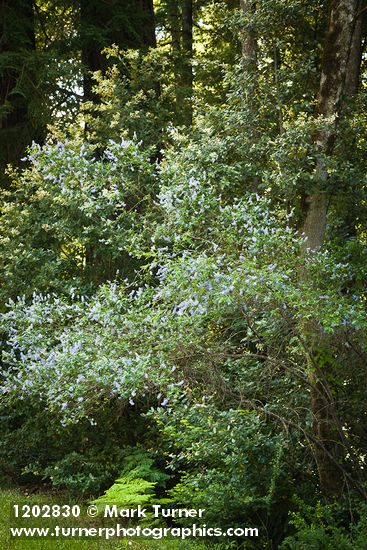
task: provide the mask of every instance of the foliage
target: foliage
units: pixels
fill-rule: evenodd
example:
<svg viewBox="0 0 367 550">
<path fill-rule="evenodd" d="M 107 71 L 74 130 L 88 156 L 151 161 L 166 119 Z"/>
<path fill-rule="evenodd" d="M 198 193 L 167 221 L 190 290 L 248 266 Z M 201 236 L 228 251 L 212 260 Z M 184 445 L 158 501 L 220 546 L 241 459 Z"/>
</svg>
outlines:
<svg viewBox="0 0 367 550">
<path fill-rule="evenodd" d="M 142 52 L 135 50 L 123 51 L 115 47 L 106 48 L 105 53 L 111 66 L 105 73 L 99 72 L 94 74 L 95 84 L 94 88 L 99 100 L 98 104 L 89 103 L 84 106 L 87 125 L 87 131 L 90 139 L 100 142 L 105 142 L 113 136 L 118 141 L 123 134 L 128 139 L 134 139 L 135 135 L 142 139 L 143 148 L 152 150 L 156 158 L 161 157 L 161 149 L 170 142 L 170 128 L 175 118 L 174 92 L 172 82 L 171 68 L 165 52 L 158 48 L 152 49 L 147 52 Z"/>
<path fill-rule="evenodd" d="M 132 273 L 135 265 L 128 253 L 130 231 L 139 232 L 140 217 L 149 203 L 154 192 L 154 170 L 147 157 L 138 144 L 122 140 L 116 142 L 110 141 L 103 152 L 98 153 L 94 147 L 79 141 L 48 143 L 43 148 L 33 144 L 26 159 L 31 166 L 20 174 L 14 174 L 14 186 L 12 190 L 3 192 L 2 201 L 0 254 L 3 272 L 2 299 L 23 295 L 27 297 L 34 291 L 50 291 L 67 292 L 72 286 L 88 294 L 98 283 L 115 278 L 119 269 L 124 269 L 124 274 Z"/>
<path fill-rule="evenodd" d="M 1 421 L 0 463 L 6 479 L 25 483 L 45 483 L 93 498 L 106 491 L 96 502 L 114 502 L 126 507 L 170 498 L 175 507 L 205 508 L 205 521 L 220 527 L 254 525 L 262 531 L 253 548 L 362 548 L 366 527 L 357 493 L 365 497 L 366 477 L 366 267 L 365 102 L 363 93 L 344 105 L 340 117 L 315 117 L 328 3 L 300 0 L 251 3 L 250 13 L 239 12 L 231 0 L 194 3 L 193 60 L 183 36 L 184 3 L 164 0 L 156 4 L 158 47 L 130 49 L 109 43 L 112 27 L 91 21 L 109 62 L 86 41 L 103 65 L 94 75 L 96 85 L 92 94 L 84 79 L 87 101 L 68 128 L 62 119 L 44 145 L 30 146 L 23 169 L 9 171 L 14 186 L 2 193 L 0 263 L 5 276 L 1 286 Z M 343 501 L 336 505 L 324 505 L 314 453 L 325 441 L 316 429 L 312 405 L 315 375 L 319 378 L 333 410 L 332 422 L 340 442 L 341 455 L 333 464 L 344 475 Z M 77 67 L 62 70 L 60 89 L 51 99 L 60 98 L 69 122 L 75 112 L 62 90 L 81 80 L 80 60 L 86 58 L 75 5 L 59 1 L 51 7 L 68 20 L 67 36 Z M 322 192 L 330 197 L 324 246 L 310 255 L 301 228 L 307 212 L 307 198 L 320 188 L 320 165 L 326 180 Z M 247 32 L 256 38 L 256 62 L 250 71 L 238 55 Z M 320 152 L 317 137 L 332 131 L 339 124 L 332 155 Z M 36 25 L 37 36 L 47 51 L 47 35 L 40 39 L 42 21 L 52 29 L 49 2 L 41 2 L 45 12 Z M 310 365 L 309 338 L 318 340 L 317 363 Z M 184 105 L 194 104 L 193 125 L 188 128 Z M 194 82 L 190 89 L 182 71 L 192 65 Z M 48 78 L 56 71 L 52 46 Z"/>
<path fill-rule="evenodd" d="M 305 550 L 309 548 L 331 550 L 335 548 L 346 550 L 363 549 L 365 546 L 365 539 L 367 531 L 365 508 L 365 503 L 356 503 L 354 508 L 357 512 L 358 516 L 354 518 L 354 522 L 348 522 L 345 511 L 339 504 L 324 506 L 320 502 L 314 507 L 299 503 L 300 510 L 294 514 L 291 522 L 296 530 L 294 535 L 286 538 L 280 547 L 283 550 L 290 549 Z"/>
<path fill-rule="evenodd" d="M 137 441 L 148 441 L 154 432 L 146 423 L 129 408 L 117 406 L 114 400 L 94 413 L 93 422 L 86 420 L 66 426 L 60 423 L 60 415 L 46 411 L 43 403 L 35 399 L 20 399 L 9 404 L 2 399 L 0 420 L 3 436 L 0 446 L 0 462 L 2 474 L 1 482 L 33 486 L 40 484 L 68 490 L 75 498 L 84 495 L 94 495 L 108 487 L 121 470 L 126 460 L 124 449 Z"/>
<path fill-rule="evenodd" d="M 267 531 L 263 531 L 256 543 L 257 548 L 267 540 L 268 532 L 272 532 L 273 540 L 282 535 L 280 525 L 284 525 L 284 520 L 287 514 L 287 496 L 294 488 L 289 475 L 285 454 L 292 453 L 296 460 L 296 455 L 283 436 L 274 433 L 270 422 L 266 422 L 255 412 L 248 409 L 227 409 L 219 410 L 212 400 L 205 400 L 194 405 L 190 402 L 178 404 L 173 411 L 166 413 L 161 412 L 156 415 L 166 438 L 170 469 L 182 475 L 181 480 L 168 492 L 177 506 L 184 508 L 205 509 L 205 524 L 214 526 L 218 525 L 218 518 L 223 528 L 260 523 L 267 526 Z M 183 523 L 195 521 L 191 519 L 181 519 Z"/>
<path fill-rule="evenodd" d="M 162 472 L 154 465 L 154 461 L 149 453 L 141 449 L 126 448 L 125 453 L 125 465 L 120 476 L 110 488 L 104 494 L 94 501 L 95 504 L 102 507 L 106 504 L 112 505 L 116 504 L 119 507 L 133 507 L 137 505 L 144 505 L 154 502 L 168 502 L 161 499 L 157 500 L 155 493 L 158 487 L 164 488 L 166 480 L 171 476 Z"/>
</svg>

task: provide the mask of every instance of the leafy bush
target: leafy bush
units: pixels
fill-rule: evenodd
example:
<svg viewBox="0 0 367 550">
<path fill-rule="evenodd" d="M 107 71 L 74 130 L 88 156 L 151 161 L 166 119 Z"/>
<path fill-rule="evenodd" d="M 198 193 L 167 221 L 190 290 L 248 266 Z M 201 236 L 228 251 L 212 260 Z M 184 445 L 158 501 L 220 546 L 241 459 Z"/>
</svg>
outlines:
<svg viewBox="0 0 367 550">
<path fill-rule="evenodd" d="M 137 441 L 143 442 L 154 435 L 152 427 L 148 427 L 144 418 L 136 414 L 131 407 L 120 408 L 114 399 L 94 414 L 94 421 L 81 420 L 77 423 L 70 423 L 66 426 L 60 422 L 60 416 L 45 409 L 44 403 L 33 398 L 16 400 L 11 403 L 2 403 L 0 411 L 0 425 L 3 436 L 0 442 L 0 466 L 3 481 L 21 484 L 43 484 L 71 492 L 73 496 L 96 495 L 109 486 L 124 466 L 126 459 L 125 448 Z"/>
<path fill-rule="evenodd" d="M 366 546 L 367 527 L 366 514 L 366 506 L 364 502 L 353 503 L 356 515 L 352 524 L 348 516 L 351 511 L 339 504 L 329 505 L 322 505 L 319 503 L 315 506 L 310 506 L 303 503 L 299 503 L 300 510 L 292 515 L 291 523 L 296 530 L 295 534 L 286 538 L 279 548 L 282 550 L 307 550 L 311 548 L 315 550 L 333 550 L 337 548 L 339 550 L 363 550 Z"/>
<path fill-rule="evenodd" d="M 102 159 L 93 156 L 91 145 L 85 158 L 74 145 L 62 151 L 56 164 L 47 157 L 60 148 L 38 150 L 40 164 L 22 175 L 30 189 L 40 181 L 53 199 L 28 208 L 20 227 L 28 231 L 25 220 L 35 212 L 54 212 L 61 236 L 49 262 L 62 284 L 62 292 L 44 292 L 8 300 L 8 310 L 0 316 L 3 339 L 2 393 L 4 406 L 14 416 L 5 420 L 5 441 L 20 444 L 20 436 L 30 427 L 39 445 L 41 431 L 24 416 L 26 404 L 50 420 L 48 439 L 61 438 L 51 446 L 55 455 L 48 457 L 28 439 L 21 460 L 3 444 L 0 457 L 14 478 L 22 471 L 62 487 L 94 494 L 102 491 L 123 472 L 105 497 L 128 502 L 151 501 L 157 480 L 152 479 L 153 465 L 141 458 L 147 469 L 143 474 L 134 467 L 124 471 L 122 456 L 137 443 L 151 450 L 163 441 L 164 460 L 173 470 L 171 498 L 180 506 L 208 507 L 208 521 L 220 520 L 223 525 L 266 524 L 276 545 L 287 535 L 287 516 L 293 492 L 308 500 L 318 490 L 309 439 L 313 421 L 309 406 L 309 377 L 303 330 L 305 320 L 312 317 L 324 336 L 323 360 L 332 379 L 335 401 L 351 452 L 345 452 L 342 465 L 346 472 L 361 466 L 366 443 L 364 393 L 366 338 L 364 253 L 359 242 L 328 247 L 299 264 L 303 237 L 297 231 L 295 218 L 283 203 L 248 193 L 237 197 L 224 181 L 184 165 L 185 156 L 173 155 L 155 172 L 136 144 L 112 144 Z M 119 246 L 141 267 L 134 280 L 128 271 L 111 283 L 99 284 L 86 276 L 84 266 L 74 270 L 58 247 L 71 229 L 84 247 L 103 237 L 103 243 L 96 245 L 103 262 L 107 257 L 119 260 Z M 46 250 L 34 241 L 27 242 L 27 271 L 34 266 L 32 253 Z M 88 175 L 98 182 L 96 199 L 84 176 L 84 164 Z M 132 200 L 132 210 L 121 204 L 133 197 L 143 200 L 142 209 Z M 102 434 L 108 434 L 111 444 L 103 455 Z M 258 544 L 267 545 L 269 537 L 265 529 Z M 68 161 L 78 176 L 75 180 L 67 173 Z M 8 266 L 20 271 L 11 252 Z M 300 282 L 299 270 L 306 269 L 309 277 Z M 15 200 L 8 223 L 15 224 Z M 68 213 L 68 196 L 77 210 Z M 74 267 L 78 253 L 70 251 Z M 113 187 L 102 188 L 105 177 Z M 9 430 L 18 423 L 13 440 Z M 17 234 L 13 246 L 20 246 L 21 239 Z M 77 442 L 77 434 L 83 434 L 83 445 Z M 349 394 L 360 397 L 349 404 Z M 351 253 L 354 259 L 352 268 L 348 266 Z M 149 182 L 154 186 L 154 205 Z M 5 246 L 13 247 L 9 235 Z M 35 278 L 44 276 L 34 269 Z M 36 450 L 35 460 L 28 458 Z"/>
<path fill-rule="evenodd" d="M 293 489 L 288 462 L 290 452 L 296 460 L 297 455 L 285 438 L 275 433 L 273 426 L 263 420 L 253 411 L 242 409 L 219 410 L 212 402 L 204 400 L 201 404 L 183 403 L 177 404 L 171 413 L 160 411 L 155 414 L 165 437 L 167 458 L 169 467 L 176 475 L 181 474 L 181 479 L 169 492 L 175 507 L 205 509 L 204 520 L 205 524 L 224 528 L 247 525 L 267 525 L 275 540 L 283 535 L 279 526 L 283 525 L 288 512 L 287 501 Z M 260 535 L 252 547 L 261 548 L 267 539 L 268 533 L 261 529 Z M 181 519 L 180 522 L 186 524 L 196 520 Z"/>
<path fill-rule="evenodd" d="M 13 190 L 2 192 L 0 260 L 4 274 L 0 297 L 3 302 L 18 295 L 24 295 L 28 298 L 35 291 L 46 292 L 50 291 L 67 292 L 72 287 L 87 293 L 95 289 L 99 283 L 116 278 L 119 269 L 131 276 L 136 265 L 128 252 L 130 231 L 139 231 L 141 215 L 154 193 L 155 185 L 154 170 L 148 155 L 138 144 L 124 140 L 117 142 L 110 141 L 101 153 L 96 147 L 76 139 L 45 144 L 42 148 L 34 144 L 30 150 L 26 159 L 31 167 L 13 176 Z"/>
</svg>

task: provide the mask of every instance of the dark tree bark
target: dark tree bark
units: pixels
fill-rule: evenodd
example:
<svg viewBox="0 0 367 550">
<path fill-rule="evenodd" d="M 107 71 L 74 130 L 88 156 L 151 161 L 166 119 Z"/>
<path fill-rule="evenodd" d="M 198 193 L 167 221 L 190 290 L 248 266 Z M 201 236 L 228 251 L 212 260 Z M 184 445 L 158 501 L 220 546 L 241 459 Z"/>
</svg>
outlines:
<svg viewBox="0 0 367 550">
<path fill-rule="evenodd" d="M 303 254 L 314 253 L 320 249 L 324 242 L 326 228 L 328 196 L 327 187 L 328 174 L 324 162 L 325 155 L 332 155 L 336 136 L 338 119 L 341 113 L 343 96 L 346 90 L 345 84 L 347 76 L 348 60 L 352 60 L 353 50 L 353 38 L 358 31 L 355 25 L 358 8 L 358 0 L 333 0 L 323 54 L 321 79 L 319 89 L 317 115 L 333 120 L 316 136 L 316 142 L 320 155 L 316 165 L 316 173 L 319 187 L 305 198 L 307 207 L 303 228 L 306 239 Z M 316 321 L 312 318 L 304 323 L 303 332 L 308 358 L 308 372 L 311 389 L 310 404 L 313 417 L 313 429 L 315 437 L 320 444 L 314 446 L 314 453 L 319 475 L 320 487 L 326 499 L 337 497 L 342 493 L 344 480 L 341 469 L 336 466 L 342 462 L 345 454 L 332 393 L 328 380 L 333 379 L 332 365 L 324 352 L 326 338 Z M 301 281 L 308 278 L 307 270 L 302 270 Z"/>
<path fill-rule="evenodd" d="M 256 11 L 256 3 L 252 0 L 240 0 L 240 9 L 246 23 L 242 29 L 241 38 L 242 54 L 241 58 L 244 80 L 243 92 L 249 117 L 249 127 L 251 128 L 254 141 L 257 141 L 260 135 L 258 124 L 258 112 L 259 108 L 258 97 L 258 46 L 256 33 L 252 24 L 252 19 Z M 260 182 L 260 177 L 257 173 L 252 179 L 253 188 L 257 189 Z M 277 74 L 275 70 L 276 78 Z"/>
<path fill-rule="evenodd" d="M 115 44 L 122 49 L 133 48 L 143 49 L 156 46 L 153 0 L 80 0 L 80 35 L 83 63 L 88 70 L 84 77 L 84 100 L 97 100 L 92 91 L 94 83 L 91 73 L 97 71 L 105 71 L 108 66 L 107 57 L 100 52 L 106 47 Z"/>
<path fill-rule="evenodd" d="M 30 88 L 36 80 L 36 75 L 30 74 L 32 70 L 29 66 L 29 54 L 35 51 L 33 0 L 2 0 L 0 6 L 1 35 L 0 42 L 0 100 L 1 104 L 0 119 L 0 179 L 5 186 L 7 181 L 4 175 L 5 166 L 10 163 L 14 165 L 18 164 L 26 146 L 31 143 L 33 139 L 38 140 L 42 132 L 29 118 L 29 107 L 31 96 Z"/>
<path fill-rule="evenodd" d="M 184 92 L 184 102 L 183 107 L 184 123 L 188 126 L 192 125 L 193 109 L 192 103 L 193 87 L 193 70 L 192 66 L 193 52 L 193 4 L 192 0 L 183 0 L 182 13 L 182 47 L 184 58 L 183 56 L 182 79 L 182 84 Z"/>
<path fill-rule="evenodd" d="M 360 72 L 363 49 L 362 45 L 363 33 L 363 29 L 365 25 L 366 15 L 366 4 L 364 0 L 359 0 L 357 8 L 357 12 L 352 36 L 350 49 L 347 66 L 345 81 L 344 97 L 347 101 L 357 93 L 360 79 Z"/>
<path fill-rule="evenodd" d="M 354 31 L 356 26 L 359 0 L 333 0 L 328 30 L 324 47 L 321 78 L 318 99 L 317 114 L 327 118 L 334 118 L 334 122 L 326 129 L 319 133 L 316 139 L 317 147 L 321 154 L 316 166 L 316 171 L 319 181 L 317 192 L 306 197 L 306 203 L 307 207 L 303 230 L 307 239 L 305 248 L 314 251 L 318 250 L 324 242 L 328 198 L 325 187 L 328 177 L 322 158 L 324 154 L 328 155 L 332 153 L 336 136 L 338 118 L 342 109 L 342 102 L 348 70 L 348 60 L 351 68 L 352 42 L 353 36 L 357 36 Z M 360 71 L 355 68 L 349 70 L 351 82 Z"/>
<path fill-rule="evenodd" d="M 139 37 L 140 47 L 146 48 L 147 47 L 156 47 L 155 21 L 153 0 L 139 0 L 138 5 L 138 15 L 137 19 L 140 19 L 142 26 L 138 33 Z"/>
<path fill-rule="evenodd" d="M 355 104 L 355 99 L 360 87 L 360 79 L 361 65 L 364 46 L 363 43 L 366 31 L 366 21 L 367 11 L 366 0 L 359 0 L 357 11 L 357 15 L 351 42 L 350 54 L 348 60 L 342 106 L 342 114 L 347 116 L 352 115 Z M 353 197 L 348 194 L 348 183 L 345 181 L 345 190 L 347 194 L 347 201 L 343 201 L 343 233 L 346 238 L 355 238 L 357 233 L 355 210 L 353 206 Z M 356 144 L 356 135 L 348 143 L 348 150 L 353 154 Z"/>
<path fill-rule="evenodd" d="M 182 125 L 191 126 L 193 115 L 193 107 L 192 102 L 194 78 L 192 61 L 193 59 L 193 0 L 165 0 L 165 9 L 171 41 L 171 47 L 175 85 L 175 91 L 177 114 L 177 124 Z"/>
<path fill-rule="evenodd" d="M 167 5 L 167 15 L 169 26 L 169 30 L 171 35 L 172 47 L 173 52 L 178 55 L 181 51 L 181 33 L 180 12 L 178 0 L 168 0 Z"/>
<path fill-rule="evenodd" d="M 246 96 L 246 101 L 250 111 L 255 117 L 257 113 L 257 100 L 256 102 L 257 88 L 258 66 L 257 64 L 258 48 L 256 33 L 251 25 L 251 19 L 255 12 L 256 7 L 254 0 L 240 0 L 240 7 L 243 15 L 247 23 L 242 32 L 242 65 L 246 84 L 244 89 Z"/>
<path fill-rule="evenodd" d="M 257 68 L 257 49 L 258 51 L 256 35 L 250 23 L 247 28 L 243 30 L 242 35 L 242 62 L 244 69 L 247 73 L 256 74 Z M 246 19 L 250 20 L 252 16 L 255 12 L 255 2 L 252 0 L 240 0 L 240 6 L 243 14 Z"/>
</svg>

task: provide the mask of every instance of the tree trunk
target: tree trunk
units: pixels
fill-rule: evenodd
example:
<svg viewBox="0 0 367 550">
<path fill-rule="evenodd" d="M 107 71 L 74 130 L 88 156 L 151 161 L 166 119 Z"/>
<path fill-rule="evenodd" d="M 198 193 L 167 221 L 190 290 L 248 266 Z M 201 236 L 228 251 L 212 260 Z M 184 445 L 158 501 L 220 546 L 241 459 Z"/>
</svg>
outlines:
<svg viewBox="0 0 367 550">
<path fill-rule="evenodd" d="M 177 123 L 191 127 L 193 118 L 193 85 L 194 81 L 193 64 L 193 0 L 165 0 L 165 6 L 171 39 L 171 47 L 175 85 L 176 115 Z"/>
<path fill-rule="evenodd" d="M 141 48 L 147 48 L 151 47 L 155 48 L 157 44 L 156 40 L 155 27 L 155 21 L 153 0 L 139 0 L 138 6 L 140 15 L 139 17 L 142 28 L 138 31 L 140 36 L 138 40 Z"/>
<path fill-rule="evenodd" d="M 363 49 L 362 45 L 363 31 L 366 15 L 366 6 L 364 0 L 359 0 L 357 8 L 357 14 L 354 27 L 347 66 L 345 82 L 344 97 L 347 100 L 352 97 L 357 93 L 360 79 L 360 71 Z"/>
<path fill-rule="evenodd" d="M 258 97 L 258 46 L 256 33 L 252 25 L 252 19 L 255 13 L 256 5 L 253 0 L 240 0 L 240 7 L 244 20 L 241 36 L 242 52 L 241 60 L 244 79 L 243 92 L 244 90 L 245 107 L 248 113 L 248 124 L 251 129 L 254 142 L 258 140 L 260 136 L 258 121 L 259 102 Z M 260 182 L 260 176 L 257 174 L 252 177 L 252 186 L 255 191 L 258 187 Z"/>
<path fill-rule="evenodd" d="M 29 60 L 26 56 L 35 51 L 34 17 L 32 0 L 2 0 L 0 4 L 0 19 L 1 27 L 0 56 L 5 59 L 1 61 L 0 80 L 0 103 L 1 107 L 0 126 L 0 179 L 5 186 L 7 182 L 4 171 L 7 164 L 18 164 L 26 146 L 40 137 L 40 131 L 30 119 L 29 114 L 29 107 L 31 96 L 31 86 L 36 80 L 36 76 L 30 74 Z"/>
<path fill-rule="evenodd" d="M 242 31 L 242 35 L 241 39 L 242 45 L 242 64 L 245 80 L 245 87 L 246 101 L 250 111 L 254 116 L 257 112 L 257 104 L 256 100 L 257 88 L 257 79 L 258 67 L 257 65 L 258 49 L 256 34 L 251 24 L 251 19 L 255 12 L 255 2 L 252 0 L 240 0 L 240 7 L 246 22 L 246 24 Z"/>
<path fill-rule="evenodd" d="M 107 58 L 101 52 L 106 47 L 115 44 L 122 49 L 155 47 L 156 43 L 153 4 L 153 0 L 80 0 L 80 28 L 79 32 L 82 52 L 82 61 L 87 70 L 84 77 L 84 97 L 86 101 L 98 101 L 92 90 L 94 83 L 91 73 L 98 71 L 104 72 L 108 66 Z"/>
<path fill-rule="evenodd" d="M 256 35 L 250 23 L 251 17 L 255 11 L 255 2 L 252 0 L 240 0 L 240 4 L 241 10 L 244 16 L 249 22 L 249 23 L 243 31 L 242 34 L 242 62 L 244 69 L 247 73 L 255 74 L 257 69 L 257 44 Z"/>
<path fill-rule="evenodd" d="M 330 119 L 328 126 L 317 134 L 316 142 L 320 155 L 316 165 L 316 171 L 318 186 L 315 192 L 306 197 L 306 213 L 303 228 L 306 240 L 302 254 L 317 252 L 324 244 L 327 216 L 328 195 L 326 190 L 328 176 L 323 160 L 325 156 L 332 154 L 336 136 L 338 117 L 341 111 L 347 73 L 348 59 L 351 59 L 351 47 L 358 6 L 358 0 L 333 0 L 324 48 L 320 86 L 319 90 L 317 115 Z M 340 461 L 344 453 L 341 442 L 333 397 L 326 381 L 333 377 L 332 366 L 323 351 L 326 345 L 326 337 L 314 318 L 303 323 L 303 334 L 308 355 L 308 371 L 311 388 L 310 404 L 313 417 L 313 433 L 321 445 L 315 445 L 314 453 L 319 475 L 320 487 L 326 499 L 339 496 L 343 489 L 343 478 L 341 469 L 336 466 Z M 308 275 L 306 269 L 300 275 L 301 281 L 306 282 Z"/>
<path fill-rule="evenodd" d="M 183 56 L 182 79 L 182 84 L 184 95 L 183 105 L 184 109 L 183 114 L 184 123 L 188 126 L 191 126 L 192 122 L 193 112 L 192 98 L 193 92 L 193 69 L 192 65 L 193 53 L 193 4 L 192 0 L 183 0 L 182 11 L 182 49 L 184 57 Z"/>
<path fill-rule="evenodd" d="M 172 48 L 174 55 L 178 55 L 181 50 L 181 42 L 180 37 L 181 33 L 180 16 L 180 12 L 178 2 L 178 0 L 170 0 L 167 4 L 167 13 L 172 43 Z"/>
</svg>

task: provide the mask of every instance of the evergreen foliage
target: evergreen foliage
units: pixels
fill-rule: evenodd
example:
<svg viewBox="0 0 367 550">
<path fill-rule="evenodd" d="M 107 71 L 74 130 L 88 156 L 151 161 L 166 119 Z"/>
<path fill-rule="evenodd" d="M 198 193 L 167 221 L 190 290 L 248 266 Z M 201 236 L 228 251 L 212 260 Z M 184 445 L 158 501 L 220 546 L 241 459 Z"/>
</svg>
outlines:
<svg viewBox="0 0 367 550">
<path fill-rule="evenodd" d="M 260 528 L 257 540 L 204 541 L 211 548 L 365 548 L 366 453 L 367 443 L 366 203 L 365 72 L 362 41 L 367 10 L 354 0 L 269 2 L 161 0 L 155 3 L 114 0 L 101 10 L 102 3 L 59 0 L 34 4 L 24 27 L 20 10 L 14 7 L 14 28 L 7 27 L 8 51 L 0 50 L 0 79 L 11 76 L 13 87 L 3 100 L 0 115 L 14 134 L 22 150 L 7 172 L 7 188 L 1 192 L 0 233 L 0 329 L 2 351 L 0 400 L 0 463 L 5 481 L 20 484 L 46 484 L 92 500 L 99 506 L 108 503 L 126 508 L 158 502 L 180 508 L 205 508 L 205 523 L 223 528 L 248 525 Z M 42 133 L 20 131 L 7 117 L 21 109 L 23 130 L 32 116 Z M 193 518 L 179 518 L 170 523 L 188 526 Z M 334 44 L 347 63 L 337 65 Z M 58 30 L 54 16 L 64 23 Z M 31 95 L 34 84 L 41 94 Z"/>
<path fill-rule="evenodd" d="M 111 505 L 116 505 L 120 508 L 133 508 L 139 505 L 144 506 L 154 502 L 167 503 L 169 499 L 162 499 L 156 500 L 155 493 L 157 486 L 164 487 L 166 481 L 170 476 L 160 471 L 154 464 L 154 462 L 149 453 L 138 448 L 134 449 L 133 448 L 125 450 L 125 466 L 121 473 L 121 477 L 116 480 L 114 484 L 103 495 L 93 502 L 103 509 L 106 504 Z"/>
</svg>

